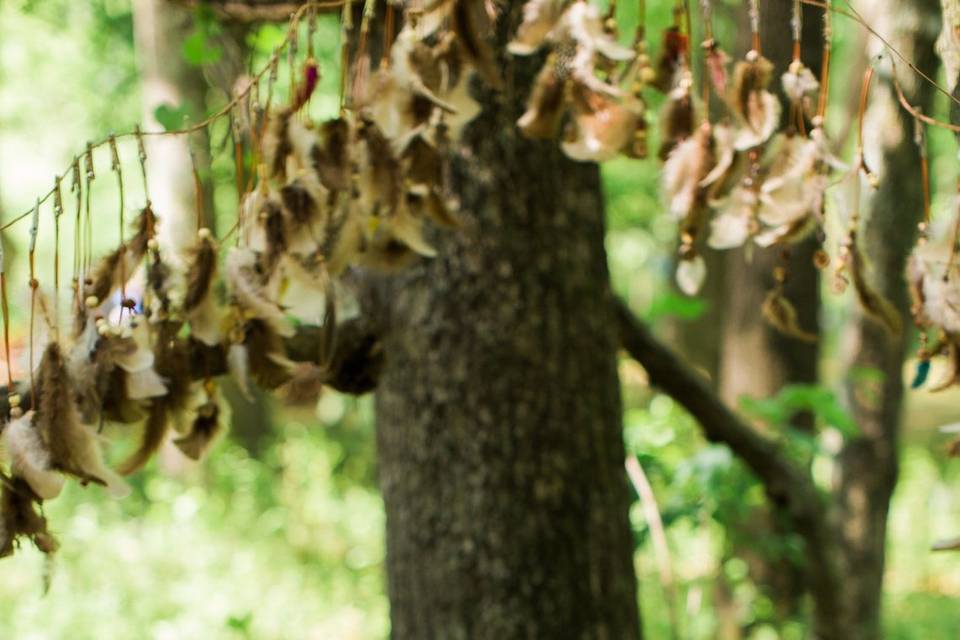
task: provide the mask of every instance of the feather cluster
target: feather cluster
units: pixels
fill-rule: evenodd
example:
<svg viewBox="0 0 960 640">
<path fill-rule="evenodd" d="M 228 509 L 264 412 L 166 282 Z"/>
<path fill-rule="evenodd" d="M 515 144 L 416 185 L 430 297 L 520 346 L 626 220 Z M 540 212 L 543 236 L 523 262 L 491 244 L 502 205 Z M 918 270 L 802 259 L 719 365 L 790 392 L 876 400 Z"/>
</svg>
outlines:
<svg viewBox="0 0 960 640">
<path fill-rule="evenodd" d="M 562 149 L 571 159 L 583 161 L 605 161 L 622 154 L 638 157 L 645 153 L 645 105 L 640 95 L 644 79 L 651 80 L 646 74 L 645 58 L 622 75 L 635 79 L 629 91 L 620 87 L 616 65 L 631 63 L 637 58 L 635 49 L 622 46 L 605 27 L 603 17 L 595 6 L 586 2 L 566 2 L 558 0 L 532 0 L 524 6 L 524 19 L 515 38 L 507 47 L 515 55 L 530 55 L 549 47 L 550 53 L 533 86 L 526 111 L 518 121 L 519 129 L 530 138 L 555 139 L 563 126 Z"/>
</svg>

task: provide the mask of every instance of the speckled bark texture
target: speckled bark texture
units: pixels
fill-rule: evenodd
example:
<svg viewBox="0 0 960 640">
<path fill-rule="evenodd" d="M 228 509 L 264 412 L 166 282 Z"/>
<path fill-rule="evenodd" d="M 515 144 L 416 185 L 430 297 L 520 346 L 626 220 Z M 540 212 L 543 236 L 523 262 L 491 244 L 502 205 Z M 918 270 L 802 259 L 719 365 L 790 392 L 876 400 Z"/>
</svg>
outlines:
<svg viewBox="0 0 960 640">
<path fill-rule="evenodd" d="M 453 174 L 465 218 L 461 229 L 434 235 L 439 257 L 419 264 L 392 283 L 383 336 L 385 363 L 376 397 L 380 481 L 387 512 L 387 568 L 393 639 L 634 639 L 640 636 L 621 427 L 621 405 L 616 364 L 617 332 L 605 256 L 603 208 L 598 168 L 565 160 L 553 144 L 532 143 L 521 138 L 513 124 L 521 111 L 525 88 L 540 61 L 504 61 L 508 88 L 500 96 L 482 92 L 486 111 L 468 130 Z M 512 2 L 512 25 L 521 2 Z"/>
</svg>

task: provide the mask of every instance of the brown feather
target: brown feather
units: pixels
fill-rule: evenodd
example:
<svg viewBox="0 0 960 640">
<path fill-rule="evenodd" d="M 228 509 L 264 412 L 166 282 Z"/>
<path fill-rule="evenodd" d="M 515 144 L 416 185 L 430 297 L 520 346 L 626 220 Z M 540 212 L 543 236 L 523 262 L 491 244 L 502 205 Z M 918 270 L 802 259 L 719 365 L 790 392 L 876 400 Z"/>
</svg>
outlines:
<svg viewBox="0 0 960 640">
<path fill-rule="evenodd" d="M 155 215 L 148 205 L 141 212 L 134 226 L 134 234 L 128 241 L 100 260 L 91 277 L 91 282 L 84 290 L 84 297 L 94 296 L 101 303 L 108 299 L 113 291 L 121 287 L 133 277 L 136 266 L 146 253 L 150 238 L 156 225 Z"/>
<path fill-rule="evenodd" d="M 211 398 L 198 408 L 190 429 L 187 435 L 174 440 L 174 444 L 189 458 L 193 460 L 200 460 L 211 445 L 224 430 L 221 418 L 221 410 L 219 404 Z"/>
<path fill-rule="evenodd" d="M 323 368 L 311 363 L 298 363 L 292 372 L 290 380 L 280 388 L 279 392 L 285 403 L 295 406 L 302 406 L 315 404 L 321 395 L 326 376 L 326 372 Z"/>
<path fill-rule="evenodd" d="M 266 241 L 266 248 L 262 264 L 264 270 L 267 274 L 272 273 L 277 264 L 280 257 L 288 247 L 285 223 L 282 206 L 274 200 L 268 200 L 264 205 L 262 214 Z"/>
<path fill-rule="evenodd" d="M 77 456 L 77 451 L 82 447 L 80 443 L 89 437 L 79 419 L 79 415 L 73 403 L 73 385 L 65 364 L 60 345 L 56 342 L 51 342 L 44 353 L 38 371 L 35 393 L 38 403 L 34 420 L 45 447 L 50 451 L 53 468 L 78 478 L 83 482 L 94 482 L 106 485 L 105 479 L 90 476 L 81 461 Z"/>
<path fill-rule="evenodd" d="M 662 122 L 662 140 L 658 155 L 661 160 L 666 160 L 678 143 L 692 135 L 694 129 L 695 117 L 692 100 L 689 93 L 684 92 L 671 95 L 663 111 Z"/>
<path fill-rule="evenodd" d="M 201 304 L 210 292 L 216 275 L 217 267 L 218 247 L 211 235 L 209 233 L 199 235 L 196 244 L 191 248 L 186 257 L 187 271 L 187 279 L 182 311 L 186 313 L 191 311 Z"/>
<path fill-rule="evenodd" d="M 348 149 L 350 134 L 349 126 L 346 120 L 339 118 L 324 122 L 320 127 L 320 142 L 312 146 L 310 154 L 312 165 L 322 185 L 332 191 L 342 191 L 350 189 L 350 171 Z"/>
<path fill-rule="evenodd" d="M 482 3 L 472 0 L 455 0 L 451 16 L 451 26 L 466 57 L 477 70 L 481 77 L 494 89 L 501 89 L 503 84 L 498 68 L 494 51 L 486 40 L 487 33 L 491 30 L 490 19 Z"/>
<path fill-rule="evenodd" d="M 185 411 L 190 392 L 190 382 L 192 375 L 190 357 L 190 343 L 173 335 L 177 325 L 173 323 L 164 323 L 158 330 L 159 337 L 155 357 L 155 369 L 167 382 L 168 391 L 165 396 L 154 398 L 146 418 L 140 444 L 136 452 L 120 465 L 120 474 L 128 475 L 142 468 L 163 443 L 169 430 L 171 420 L 175 420 Z"/>
<path fill-rule="evenodd" d="M 309 223 L 314 217 L 319 209 L 319 204 L 307 188 L 297 180 L 283 186 L 280 190 L 280 196 L 291 222 L 291 231 L 295 232 L 299 228 Z"/>
<path fill-rule="evenodd" d="M 43 553 L 49 555 L 55 552 L 59 545 L 53 535 L 49 533 L 46 519 L 42 513 L 37 511 L 34 505 L 41 504 L 23 478 L 10 478 L 0 473 L 0 548 L 0 558 L 11 556 L 18 546 L 20 538 L 28 539 Z"/>
<path fill-rule="evenodd" d="M 556 67 L 555 58 L 551 56 L 537 77 L 528 101 L 526 110 L 517 123 L 522 133 L 529 138 L 540 139 L 552 139 L 556 137 L 566 108 L 566 83 L 560 78 Z"/>
<path fill-rule="evenodd" d="M 266 323 L 259 320 L 252 320 L 247 323 L 244 343 L 247 347 L 249 352 L 250 373 L 252 378 L 260 388 L 267 390 L 273 390 L 290 380 L 291 373 L 291 367 L 285 364 L 286 358 L 284 344 L 282 338 L 272 330 Z"/>
<path fill-rule="evenodd" d="M 763 316 L 770 325 L 783 335 L 807 342 L 816 342 L 818 336 L 805 330 L 799 325 L 797 311 L 791 302 L 784 297 L 782 290 L 778 288 L 769 292 L 762 306 Z"/>
</svg>

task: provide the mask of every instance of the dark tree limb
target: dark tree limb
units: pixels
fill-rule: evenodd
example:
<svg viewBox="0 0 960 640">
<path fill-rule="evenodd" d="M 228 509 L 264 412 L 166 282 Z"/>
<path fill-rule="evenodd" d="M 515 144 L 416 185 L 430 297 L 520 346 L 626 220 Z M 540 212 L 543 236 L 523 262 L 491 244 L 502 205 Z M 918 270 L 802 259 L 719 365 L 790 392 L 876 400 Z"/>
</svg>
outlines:
<svg viewBox="0 0 960 640">
<path fill-rule="evenodd" d="M 740 417 L 717 396 L 704 377 L 690 367 L 672 350 L 657 339 L 643 322 L 636 318 L 622 301 L 617 301 L 617 314 L 622 347 L 645 368 L 651 383 L 682 405 L 700 424 L 703 434 L 709 441 L 727 445 L 760 479 L 769 498 L 790 516 L 795 530 L 804 540 L 807 559 L 810 564 L 810 590 L 819 611 L 831 615 L 819 615 L 818 619 L 831 621 L 830 628 L 817 628 L 818 637 L 831 640 L 850 637 L 846 612 L 842 610 L 843 573 L 841 553 L 830 513 L 821 500 L 816 487 L 808 473 L 786 456 L 778 442 L 761 433 Z"/>
<path fill-rule="evenodd" d="M 338 328 L 334 352 L 324 380 L 326 385 L 338 391 L 353 395 L 361 395 L 373 391 L 376 386 L 384 357 L 378 336 L 366 319 L 360 317 L 341 324 Z M 323 329 L 317 326 L 305 325 L 298 328 L 295 335 L 285 340 L 286 355 L 294 362 L 320 364 Z M 227 348 L 221 345 L 210 346 L 197 342 L 190 342 L 191 371 L 198 380 L 209 376 L 216 377 L 227 374 Z M 0 415 L 6 415 L 9 411 L 6 386 L 0 386 Z M 29 389 L 20 389 L 22 409 L 29 410 L 32 404 Z"/>
</svg>

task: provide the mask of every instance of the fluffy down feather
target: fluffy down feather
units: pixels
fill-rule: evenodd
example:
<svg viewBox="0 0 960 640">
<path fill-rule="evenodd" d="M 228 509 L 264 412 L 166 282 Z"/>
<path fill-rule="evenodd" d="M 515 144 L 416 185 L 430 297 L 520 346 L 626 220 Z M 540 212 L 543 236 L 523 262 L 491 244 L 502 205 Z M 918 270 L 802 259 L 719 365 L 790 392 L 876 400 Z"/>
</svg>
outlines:
<svg viewBox="0 0 960 640">
<path fill-rule="evenodd" d="M 50 453 L 45 447 L 38 432 L 33 427 L 33 414 L 31 410 L 19 418 L 8 423 L 2 432 L 2 441 L 10 458 L 10 468 L 13 475 L 24 479 L 39 498 L 43 500 L 53 499 L 59 495 L 64 485 L 64 477 L 53 469 Z"/>
</svg>

